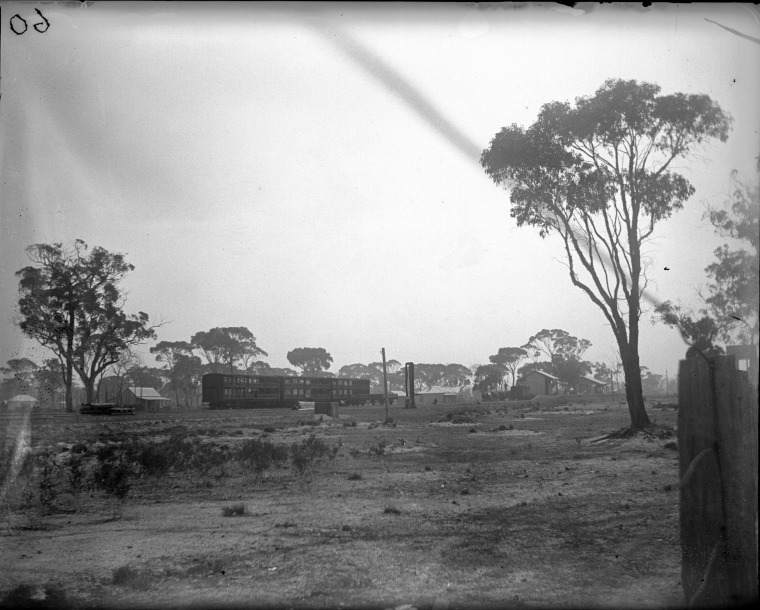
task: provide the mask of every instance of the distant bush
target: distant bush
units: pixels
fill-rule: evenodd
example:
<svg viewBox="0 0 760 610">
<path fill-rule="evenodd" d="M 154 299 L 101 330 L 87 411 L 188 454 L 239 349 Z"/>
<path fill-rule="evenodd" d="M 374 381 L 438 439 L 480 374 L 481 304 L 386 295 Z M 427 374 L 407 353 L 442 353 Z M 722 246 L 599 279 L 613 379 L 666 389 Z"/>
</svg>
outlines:
<svg viewBox="0 0 760 610">
<path fill-rule="evenodd" d="M 237 454 L 237 459 L 245 465 L 254 471 L 256 475 L 260 476 L 268 469 L 273 466 L 280 466 L 286 462 L 288 458 L 288 451 L 287 447 L 256 439 L 252 439 L 244 442 Z"/>
<path fill-rule="evenodd" d="M 361 473 L 353 472 L 355 473 L 351 473 L 348 477 L 348 480 L 362 480 L 362 478 L 363 478 Z"/>
<path fill-rule="evenodd" d="M 79 442 L 73 445 L 70 450 L 71 453 L 76 454 L 86 453 L 88 450 L 87 445 L 83 443 Z"/>
<path fill-rule="evenodd" d="M 52 510 L 56 502 L 57 497 L 56 480 L 59 468 L 55 461 L 54 455 L 49 452 L 45 452 L 36 456 L 34 467 L 38 487 L 39 501 L 43 508 L 47 510 Z"/>
<path fill-rule="evenodd" d="M 84 458 L 81 453 L 75 453 L 69 452 L 68 459 L 65 464 L 67 478 L 71 491 L 78 494 L 85 486 L 87 481 Z"/>
<path fill-rule="evenodd" d="M 19 584 L 4 595 L 0 600 L 0 607 L 5 608 L 58 608 L 71 607 L 71 600 L 67 600 L 65 592 L 59 585 L 47 585 L 43 587 L 26 584 Z M 44 598 L 40 599 L 40 588 Z"/>
<path fill-rule="evenodd" d="M 368 451 L 369 455 L 374 456 L 381 457 L 385 455 L 388 451 L 388 444 L 385 438 L 381 437 L 376 445 L 371 446 Z"/>
<path fill-rule="evenodd" d="M 123 504 L 126 500 L 131 487 L 131 479 L 135 473 L 134 467 L 125 451 L 112 446 L 106 446 L 97 451 L 97 463 L 91 477 L 91 483 L 94 488 L 102 490 L 107 495 Z M 118 513 L 115 506 L 113 512 L 114 519 Z"/>
<path fill-rule="evenodd" d="M 402 511 L 398 508 L 392 505 L 388 505 L 390 506 L 386 506 L 384 510 L 384 514 L 390 514 L 397 515 L 401 514 Z"/>
<path fill-rule="evenodd" d="M 129 587 L 134 589 L 143 590 L 149 588 L 150 580 L 149 576 L 146 572 L 134 569 L 128 566 L 122 566 L 113 570 L 112 580 L 112 584 L 119 586 Z"/>
<path fill-rule="evenodd" d="M 306 439 L 299 443 L 293 443 L 290 448 L 290 455 L 292 464 L 298 474 L 303 474 L 309 470 L 314 468 L 327 458 L 332 460 L 337 454 L 339 447 L 331 447 L 323 441 L 312 434 Z"/>
<path fill-rule="evenodd" d="M 228 506 L 222 508 L 222 512 L 223 516 L 227 517 L 236 516 L 243 516 L 246 512 L 246 508 L 244 504 L 241 503 Z"/>
<path fill-rule="evenodd" d="M 166 475 L 180 456 L 179 443 L 176 441 L 168 441 L 160 443 L 141 442 L 130 449 L 135 462 L 139 465 L 143 472 L 149 476 L 158 477 Z"/>
</svg>

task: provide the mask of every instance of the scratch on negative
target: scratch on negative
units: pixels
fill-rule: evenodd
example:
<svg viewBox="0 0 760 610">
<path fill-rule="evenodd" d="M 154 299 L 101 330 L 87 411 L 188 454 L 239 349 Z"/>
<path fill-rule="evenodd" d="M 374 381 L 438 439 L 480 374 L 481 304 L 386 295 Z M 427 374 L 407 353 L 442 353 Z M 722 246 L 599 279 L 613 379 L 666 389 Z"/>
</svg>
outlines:
<svg viewBox="0 0 760 610">
<path fill-rule="evenodd" d="M 756 44 L 760 44 L 760 39 L 754 37 L 740 32 L 732 28 L 722 25 L 721 24 L 706 18 L 703 19 L 718 26 L 740 37 L 748 40 Z"/>
</svg>

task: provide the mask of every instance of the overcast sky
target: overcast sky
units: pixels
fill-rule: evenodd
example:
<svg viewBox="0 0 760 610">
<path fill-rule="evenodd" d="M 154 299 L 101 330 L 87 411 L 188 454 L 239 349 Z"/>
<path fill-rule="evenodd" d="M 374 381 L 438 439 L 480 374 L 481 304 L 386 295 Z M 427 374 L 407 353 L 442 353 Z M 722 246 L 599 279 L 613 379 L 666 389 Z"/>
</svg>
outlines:
<svg viewBox="0 0 760 610">
<path fill-rule="evenodd" d="M 285 353 L 296 347 L 325 347 L 334 357 L 333 371 L 348 363 L 379 361 L 381 348 L 400 362 L 483 363 L 502 346 L 519 346 L 542 328 L 561 328 L 593 342 L 589 360 L 611 359 L 616 345 L 600 311 L 569 281 L 559 243 L 511 220 L 508 193 L 494 185 L 478 164 L 478 156 L 503 125 L 532 123 L 543 103 L 593 94 L 606 78 L 635 79 L 660 84 L 663 93 L 706 93 L 735 118 L 728 142 L 707 144 L 679 167 L 697 189 L 685 209 L 659 225 L 648 248 L 652 295 L 698 306 L 696 291 L 720 241 L 702 217 L 705 206 L 725 200 L 733 168 L 750 179 L 760 147 L 760 46 L 726 28 L 760 39 L 760 14 L 754 5 L 676 5 L 624 8 L 589 4 L 585 11 L 548 4 L 516 9 L 510 5 L 402 4 L 370 8 L 352 3 L 243 5 L 160 3 L 91 3 L 88 7 L 2 3 L 0 134 L 0 364 L 21 354 L 42 361 L 46 352 L 23 340 L 12 322 L 17 300 L 17 271 L 28 263 L 24 250 L 31 243 L 71 242 L 77 238 L 125 255 L 136 268 L 125 283 L 128 312 L 144 311 L 164 322 L 158 340 L 187 340 L 196 332 L 218 326 L 247 326 L 274 366 L 288 366 Z M 640 353 L 642 365 L 673 378 L 686 349 L 677 333 L 643 316 Z M 29 30 L 18 36 L 9 29 L 15 13 L 27 20 Z M 33 31 L 40 8 L 50 25 L 45 33 Z"/>
</svg>

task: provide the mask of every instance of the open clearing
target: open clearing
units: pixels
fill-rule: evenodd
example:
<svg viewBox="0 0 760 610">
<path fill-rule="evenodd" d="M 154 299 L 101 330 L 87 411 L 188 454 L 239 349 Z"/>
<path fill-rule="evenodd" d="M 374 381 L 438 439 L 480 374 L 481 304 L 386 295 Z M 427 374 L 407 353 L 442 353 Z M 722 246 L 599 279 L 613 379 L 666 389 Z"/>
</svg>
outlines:
<svg viewBox="0 0 760 610">
<path fill-rule="evenodd" d="M 619 403 L 574 404 L 489 403 L 479 406 L 390 408 L 396 426 L 383 426 L 383 407 L 341 408 L 341 418 L 315 424 L 313 412 L 277 410 L 169 413 L 99 419 L 78 415 L 33 418 L 32 441 L 36 451 L 45 446 L 64 454 L 75 443 L 94 444 L 128 438 L 161 438 L 181 424 L 196 437 L 233 446 L 253 437 L 288 446 L 313 434 L 338 450 L 337 456 L 301 477 L 290 466 L 267 471 L 263 482 L 237 469 L 205 476 L 171 472 L 164 477 L 135 479 L 119 519 L 112 519 L 112 503 L 97 493 L 60 494 L 57 510 L 45 512 L 15 503 L 0 536 L 0 597 L 25 584 L 31 597 L 43 598 L 45 586 L 69 606 L 168 607 L 180 606 L 397 607 L 435 608 L 474 607 L 682 607 L 678 526 L 678 455 L 669 428 L 675 424 L 676 410 L 648 405 L 660 433 L 605 440 L 599 438 L 629 424 L 627 408 Z M 225 517 L 222 509 L 243 503 L 246 514 Z"/>
</svg>

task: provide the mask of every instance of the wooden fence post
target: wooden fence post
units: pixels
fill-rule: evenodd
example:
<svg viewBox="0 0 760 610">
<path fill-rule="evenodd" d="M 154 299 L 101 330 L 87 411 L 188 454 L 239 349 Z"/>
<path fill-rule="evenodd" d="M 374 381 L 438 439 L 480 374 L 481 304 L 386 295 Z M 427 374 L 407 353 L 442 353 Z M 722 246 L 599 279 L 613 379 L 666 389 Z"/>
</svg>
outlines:
<svg viewBox="0 0 760 610">
<path fill-rule="evenodd" d="M 721 606 L 747 603 L 758 598 L 757 484 L 758 450 L 757 390 L 750 382 L 746 372 L 737 371 L 734 356 L 721 356 L 712 358 L 691 358 L 680 362 L 678 386 L 679 397 L 678 435 L 681 486 L 680 493 L 680 523 L 682 554 L 682 584 L 687 604 L 691 606 Z"/>
</svg>

